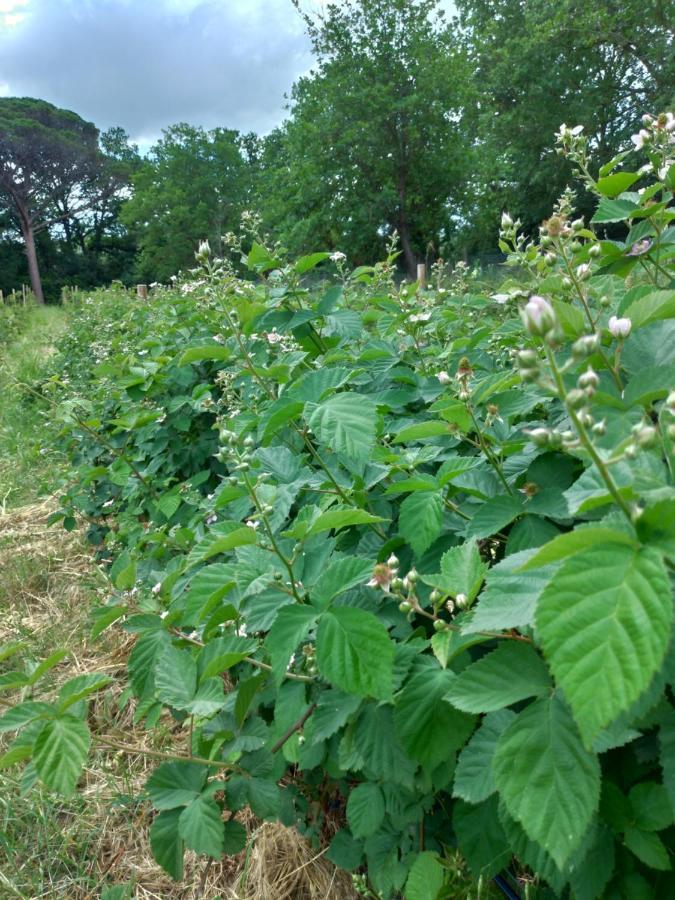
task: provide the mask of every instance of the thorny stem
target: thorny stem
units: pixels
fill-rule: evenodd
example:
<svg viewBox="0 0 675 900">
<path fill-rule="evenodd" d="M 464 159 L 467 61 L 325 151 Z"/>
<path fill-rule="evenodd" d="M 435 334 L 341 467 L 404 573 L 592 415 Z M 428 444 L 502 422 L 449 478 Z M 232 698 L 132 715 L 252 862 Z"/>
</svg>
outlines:
<svg viewBox="0 0 675 900">
<path fill-rule="evenodd" d="M 632 526 L 633 522 L 630 508 L 620 493 L 606 465 L 597 452 L 584 426 L 579 419 L 575 411 L 566 405 L 566 409 L 571 420 L 574 425 L 581 442 L 589 454 L 609 492 Z M 566 401 L 566 391 L 563 380 L 557 367 L 554 355 L 550 347 L 546 346 L 546 354 L 553 373 L 560 399 Z"/>
<path fill-rule="evenodd" d="M 182 762 L 193 762 L 201 765 L 223 769 L 235 769 L 236 767 L 231 763 L 215 760 L 210 760 L 204 757 L 192 756 L 185 756 L 178 754 L 174 754 L 153 750 L 143 747 L 130 746 L 105 737 L 94 739 L 97 745 L 104 750 L 120 750 L 130 755 L 141 755 L 164 760 Z"/>
<path fill-rule="evenodd" d="M 278 752 L 284 745 L 296 732 L 300 731 L 307 720 L 312 714 L 316 708 L 317 704 L 313 702 L 299 719 L 290 727 L 274 745 L 271 750 L 272 754 Z"/>
</svg>

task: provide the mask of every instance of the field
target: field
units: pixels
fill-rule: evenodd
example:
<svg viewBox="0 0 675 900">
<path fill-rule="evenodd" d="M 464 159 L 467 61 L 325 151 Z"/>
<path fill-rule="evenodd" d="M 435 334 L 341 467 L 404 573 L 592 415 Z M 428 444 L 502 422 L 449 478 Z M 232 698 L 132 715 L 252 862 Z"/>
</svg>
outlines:
<svg viewBox="0 0 675 900">
<path fill-rule="evenodd" d="M 395 246 L 386 260 L 350 271 L 338 253 L 288 258 L 262 234 L 245 231 L 232 258 L 218 258 L 205 241 L 198 249 L 196 270 L 142 299 L 120 287 L 72 296 L 64 308 L 27 309 L 2 339 L 0 434 L 0 689 L 2 748 L 0 883 L 7 896 L 27 897 L 399 898 L 425 900 L 490 896 L 624 898 L 671 896 L 675 825 L 675 738 L 672 573 L 675 562 L 675 289 L 674 173 L 666 119 L 653 121 L 646 167 L 628 172 L 618 159 L 592 179 L 580 132 L 561 129 L 558 149 L 582 166 L 597 209 L 588 221 L 576 215 L 572 192 L 565 192 L 534 240 L 504 213 L 499 243 L 507 261 L 499 283 L 464 265 L 434 268 L 427 284 L 399 280 Z"/>
</svg>

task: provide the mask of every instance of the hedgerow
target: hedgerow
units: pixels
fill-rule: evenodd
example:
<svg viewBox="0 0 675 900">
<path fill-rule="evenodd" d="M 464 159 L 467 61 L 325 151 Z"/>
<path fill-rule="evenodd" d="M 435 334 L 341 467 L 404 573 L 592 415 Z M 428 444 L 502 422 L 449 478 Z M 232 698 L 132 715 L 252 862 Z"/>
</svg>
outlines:
<svg viewBox="0 0 675 900">
<path fill-rule="evenodd" d="M 619 168 L 636 153 L 624 152 L 594 175 L 584 132 L 562 126 L 557 147 L 577 164 L 584 186 L 599 197 L 591 222 L 574 219 L 574 194 L 566 191 L 536 240 L 524 238 L 506 213 L 500 243 L 515 273 L 494 296 L 481 294 L 473 281 L 430 289 L 394 280 L 394 259 L 349 273 L 338 255 L 318 253 L 292 261 L 257 237 L 232 246 L 250 273 L 244 278 L 203 244 L 191 277 L 140 302 L 121 291 L 85 301 L 58 358 L 49 389 L 61 397 L 62 439 L 76 469 L 57 516 L 70 528 L 83 519 L 101 558 L 110 562 L 111 600 L 93 611 L 94 635 L 113 625 L 135 636 L 124 697 L 150 731 L 168 713 L 182 736 L 147 782 L 153 853 L 169 874 L 180 880 L 185 848 L 216 858 L 241 851 L 247 836 L 234 815 L 243 808 L 299 827 L 376 896 L 422 900 L 442 897 L 448 852 L 457 846 L 478 878 L 509 872 L 563 897 L 661 897 L 672 893 L 671 857 L 675 847 L 675 736 L 672 574 L 675 557 L 675 490 L 673 486 L 675 348 L 673 116 L 648 117 L 634 143 L 647 160 L 639 169 Z M 5 672 L 0 684 L 23 695 L 0 719 L 0 730 L 18 732 L 0 764 L 26 763 L 24 782 L 72 793 L 90 748 L 86 698 L 109 683 L 100 675 L 79 675 L 50 696 L 48 673 L 58 654 L 34 671 Z M 338 275 L 309 291 L 304 280 L 320 264 Z M 139 751 L 96 737 L 105 749 Z"/>
</svg>

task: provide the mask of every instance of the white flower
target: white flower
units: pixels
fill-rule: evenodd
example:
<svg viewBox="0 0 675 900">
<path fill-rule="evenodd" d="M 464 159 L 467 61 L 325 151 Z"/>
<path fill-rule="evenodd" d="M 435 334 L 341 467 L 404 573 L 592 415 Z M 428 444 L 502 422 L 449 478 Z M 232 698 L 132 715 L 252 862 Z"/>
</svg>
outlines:
<svg viewBox="0 0 675 900">
<path fill-rule="evenodd" d="M 615 315 L 609 318 L 608 327 L 611 334 L 614 338 L 621 339 L 628 337 L 632 327 L 632 323 L 630 319 L 626 317 L 622 318 L 617 318 Z"/>
<path fill-rule="evenodd" d="M 409 322 L 425 322 L 429 320 L 431 316 L 431 312 L 424 312 L 422 313 L 414 314 L 409 317 Z"/>
<path fill-rule="evenodd" d="M 500 305 L 506 304 L 510 298 L 508 294 L 501 293 L 497 293 L 492 295 L 493 300 Z"/>
<path fill-rule="evenodd" d="M 653 116 L 649 114 L 644 114 L 641 120 L 644 125 L 647 126 L 652 124 L 654 120 Z"/>
<path fill-rule="evenodd" d="M 153 586 L 152 591 L 151 591 L 153 595 L 158 595 L 161 590 L 162 585 L 160 581 Z"/>
<path fill-rule="evenodd" d="M 259 525 L 260 524 L 258 520 L 252 519 L 248 519 L 245 524 L 249 527 L 253 529 L 254 531 L 258 529 Z"/>
<path fill-rule="evenodd" d="M 649 132 L 642 128 L 637 134 L 631 136 L 631 140 L 635 146 L 636 149 L 640 149 L 649 141 L 650 137 Z"/>
<path fill-rule="evenodd" d="M 671 132 L 675 130 L 675 115 L 671 112 L 667 112 L 665 115 L 665 123 L 663 127 L 666 131 Z"/>
<path fill-rule="evenodd" d="M 346 254 L 340 251 L 335 251 L 337 252 L 332 253 L 330 257 L 331 261 L 337 263 L 346 260 Z"/>
<path fill-rule="evenodd" d="M 277 333 L 275 329 L 272 332 L 264 334 L 268 342 L 273 345 L 279 343 L 283 340 L 283 336 Z"/>
<path fill-rule="evenodd" d="M 437 374 L 437 378 L 439 382 L 443 385 L 447 385 L 452 382 L 452 378 L 447 371 L 442 371 Z"/>
<path fill-rule="evenodd" d="M 524 324 L 529 333 L 535 335 L 544 335 L 556 326 L 557 322 L 553 308 L 545 298 L 537 295 L 533 295 L 525 306 L 521 311 L 521 316 Z"/>
</svg>

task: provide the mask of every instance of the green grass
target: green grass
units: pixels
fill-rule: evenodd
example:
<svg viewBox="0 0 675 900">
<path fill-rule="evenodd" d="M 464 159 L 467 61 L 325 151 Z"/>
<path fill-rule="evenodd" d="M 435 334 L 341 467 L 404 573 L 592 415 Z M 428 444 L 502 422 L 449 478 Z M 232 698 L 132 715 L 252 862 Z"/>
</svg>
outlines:
<svg viewBox="0 0 675 900">
<path fill-rule="evenodd" d="M 39 395 L 40 382 L 45 372 L 45 364 L 54 342 L 67 326 L 68 314 L 59 307 L 37 307 L 28 310 L 20 335 L 8 344 L 0 346 L 0 477 L 0 509 L 19 505 L 40 496 L 53 487 L 59 470 L 60 459 L 49 446 L 48 435 L 53 426 L 49 401 Z"/>
</svg>

